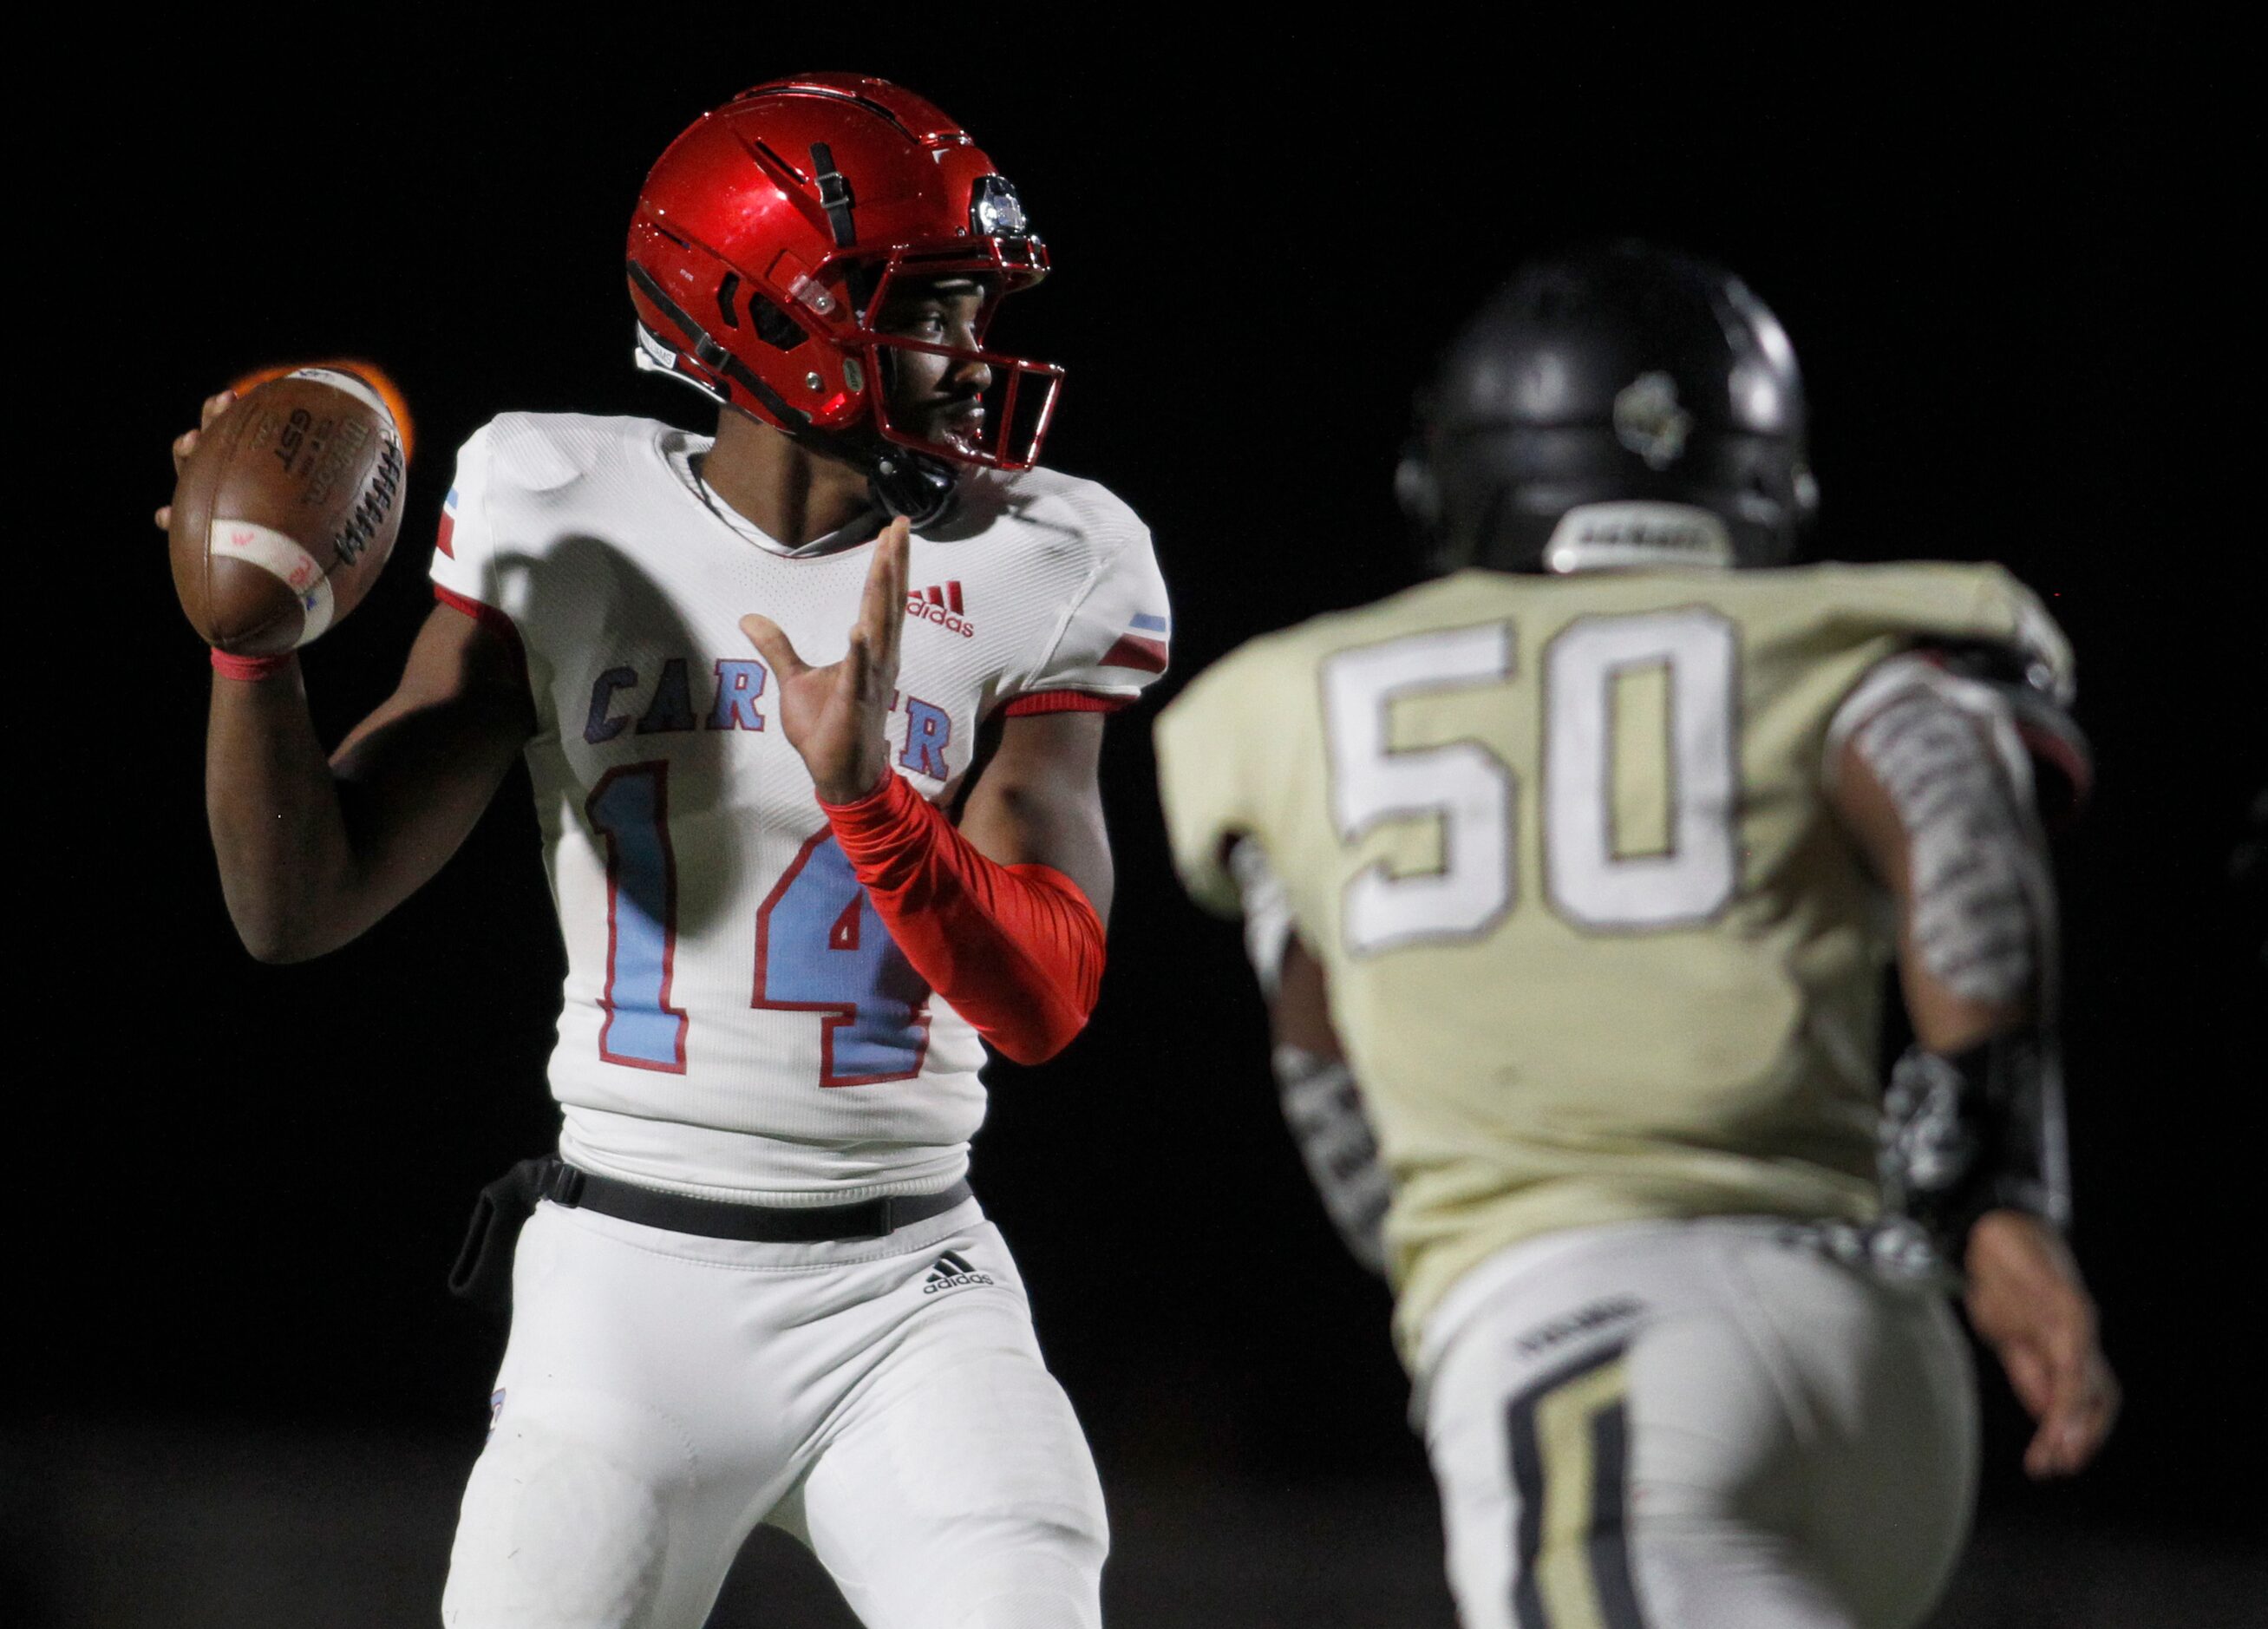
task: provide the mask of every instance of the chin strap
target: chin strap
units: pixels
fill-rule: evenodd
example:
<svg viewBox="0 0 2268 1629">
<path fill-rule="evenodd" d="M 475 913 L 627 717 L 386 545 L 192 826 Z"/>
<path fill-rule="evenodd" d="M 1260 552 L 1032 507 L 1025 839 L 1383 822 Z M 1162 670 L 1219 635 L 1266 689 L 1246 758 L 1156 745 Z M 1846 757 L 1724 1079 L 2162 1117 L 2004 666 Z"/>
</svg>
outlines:
<svg viewBox="0 0 2268 1629">
<path fill-rule="evenodd" d="M 888 514 L 906 517 L 917 527 L 924 527 L 943 518 L 953 506 L 958 493 L 959 468 L 949 461 L 876 439 L 877 446 L 868 459 L 854 460 L 866 464 L 870 492 Z"/>
</svg>

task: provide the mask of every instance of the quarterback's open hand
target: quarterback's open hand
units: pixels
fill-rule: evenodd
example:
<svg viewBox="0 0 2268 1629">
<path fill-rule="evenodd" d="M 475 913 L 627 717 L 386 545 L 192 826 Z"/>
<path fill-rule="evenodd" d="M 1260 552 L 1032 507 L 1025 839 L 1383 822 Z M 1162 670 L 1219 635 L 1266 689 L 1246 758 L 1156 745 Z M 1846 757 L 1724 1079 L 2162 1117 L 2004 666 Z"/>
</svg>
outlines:
<svg viewBox="0 0 2268 1629">
<path fill-rule="evenodd" d="M 2074 1474 L 2089 1462 L 2105 1441 L 2120 1407 L 2120 1388 L 2096 1341 L 2096 1310 L 2066 1246 L 2052 1226 L 2021 1212 L 2004 1210 L 1987 1213 L 1974 1227 L 1966 1249 L 1967 1309 L 1975 1331 L 1995 1351 L 2019 1399 L 2039 1427 L 2025 1455 L 2025 1469 L 2035 1479 Z"/>
<path fill-rule="evenodd" d="M 775 676 L 780 726 L 810 771 L 820 800 L 831 804 L 852 803 L 873 791 L 887 770 L 885 726 L 895 694 L 909 569 L 909 523 L 902 517 L 892 520 L 877 540 L 858 613 L 843 660 L 825 667 L 810 667 L 799 658 L 784 632 L 767 616 L 747 615 L 739 623 Z"/>
<path fill-rule="evenodd" d="M 170 444 L 177 483 L 188 456 L 196 445 L 202 429 L 207 428 L 237 398 L 234 390 L 224 390 L 206 399 L 202 407 L 199 428 L 184 432 Z M 160 530 L 169 530 L 173 507 L 169 503 L 155 511 L 154 522 Z"/>
</svg>

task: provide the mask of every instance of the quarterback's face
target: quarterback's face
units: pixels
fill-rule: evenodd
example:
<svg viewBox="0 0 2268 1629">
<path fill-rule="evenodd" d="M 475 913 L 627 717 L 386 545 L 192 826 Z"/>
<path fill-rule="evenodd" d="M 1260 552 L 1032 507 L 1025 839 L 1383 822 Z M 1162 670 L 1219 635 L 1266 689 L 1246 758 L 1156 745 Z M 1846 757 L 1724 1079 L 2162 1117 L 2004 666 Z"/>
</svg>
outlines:
<svg viewBox="0 0 2268 1629">
<path fill-rule="evenodd" d="M 942 446 L 982 446 L 985 411 L 983 394 L 993 381 L 990 369 L 980 362 L 893 346 L 887 349 L 889 406 L 892 424 L 910 436 Z M 931 344 L 968 350 L 977 349 L 977 328 L 991 292 L 978 278 L 958 276 L 894 281 L 874 325 L 884 333 Z"/>
</svg>

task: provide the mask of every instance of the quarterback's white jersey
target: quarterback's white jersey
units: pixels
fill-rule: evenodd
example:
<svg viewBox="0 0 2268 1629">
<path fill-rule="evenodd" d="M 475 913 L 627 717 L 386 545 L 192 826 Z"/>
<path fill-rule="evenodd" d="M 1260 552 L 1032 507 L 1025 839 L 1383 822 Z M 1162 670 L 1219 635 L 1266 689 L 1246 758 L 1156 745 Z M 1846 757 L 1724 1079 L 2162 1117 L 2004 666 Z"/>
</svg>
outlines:
<svg viewBox="0 0 2268 1629">
<path fill-rule="evenodd" d="M 976 1031 L 929 989 L 894 944 L 831 837 L 806 768 L 777 724 L 772 677 L 737 625 L 751 611 L 770 615 L 815 665 L 843 656 L 871 560 L 877 516 L 794 551 L 767 537 L 707 491 L 694 468 L 708 440 L 644 419 L 512 414 L 485 425 L 461 449 L 431 572 L 442 600 L 516 632 L 539 722 L 526 751 L 569 964 L 549 1083 L 564 1112 L 561 1154 L 585 1168 L 679 1191 L 792 1205 L 935 1189 L 960 1176 L 985 1104 Z M 1168 607 L 1145 527 L 1096 483 L 1035 470 L 970 475 L 952 514 L 913 536 L 898 693 L 889 719 L 890 763 L 930 800 L 949 804 L 970 770 L 981 726 L 993 714 L 1122 705 L 1164 670 Z"/>
</svg>

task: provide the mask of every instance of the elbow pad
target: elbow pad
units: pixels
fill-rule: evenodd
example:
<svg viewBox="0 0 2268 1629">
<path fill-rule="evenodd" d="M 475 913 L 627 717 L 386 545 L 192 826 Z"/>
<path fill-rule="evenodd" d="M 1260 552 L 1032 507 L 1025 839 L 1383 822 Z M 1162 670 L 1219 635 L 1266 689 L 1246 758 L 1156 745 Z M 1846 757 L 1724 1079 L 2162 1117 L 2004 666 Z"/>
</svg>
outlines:
<svg viewBox="0 0 2268 1629">
<path fill-rule="evenodd" d="M 2033 1213 L 2063 1228 L 2070 1224 L 2071 1199 L 2060 1071 L 2052 1044 L 2041 1030 L 2026 1029 L 1997 1037 L 1951 1058 L 1911 1047 L 1895 1066 L 1882 1107 L 1877 1159 L 1887 1205 L 1920 1226 L 1956 1262 L 1974 1222 L 1989 1209 L 2009 1208 Z"/>
</svg>

